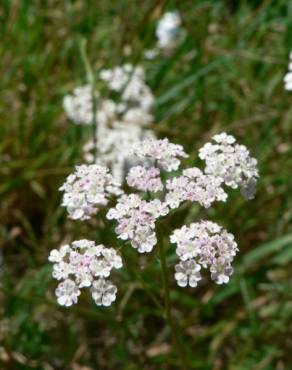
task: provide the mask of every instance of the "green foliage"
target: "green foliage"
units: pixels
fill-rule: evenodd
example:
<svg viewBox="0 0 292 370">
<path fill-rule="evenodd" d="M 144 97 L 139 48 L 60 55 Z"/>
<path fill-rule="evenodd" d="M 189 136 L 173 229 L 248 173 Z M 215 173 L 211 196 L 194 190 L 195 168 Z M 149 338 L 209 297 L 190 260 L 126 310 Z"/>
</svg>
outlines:
<svg viewBox="0 0 292 370">
<path fill-rule="evenodd" d="M 78 48 L 80 38 L 86 38 L 89 57 L 95 69 L 125 62 L 145 64 L 148 80 L 157 98 L 155 108 L 156 121 L 153 127 L 157 134 L 183 145 L 191 156 L 187 163 L 197 163 L 197 149 L 215 133 L 224 130 L 236 136 L 259 160 L 261 177 L 256 199 L 248 204 L 237 193 L 231 194 L 229 202 L 204 212 L 195 206 L 181 211 L 169 221 L 172 228 L 208 216 L 225 227 L 237 237 L 241 252 L 237 260 L 236 271 L 229 285 L 222 287 L 203 281 L 198 289 L 182 289 L 176 286 L 171 275 L 171 297 L 173 314 L 180 327 L 180 332 L 191 369 L 212 370 L 279 370 L 291 368 L 292 277 L 291 272 L 292 248 L 292 152 L 291 148 L 292 124 L 291 94 L 284 90 L 282 80 L 287 68 L 292 32 L 291 20 L 292 8 L 289 1 L 176 0 L 58 1 L 18 1 L 2 0 L 0 6 L 0 52 L 1 56 L 0 103 L 0 210 L 0 241 L 3 256 L 0 291 L 0 369 L 77 369 L 168 370 L 181 368 L 173 350 L 170 332 L 161 315 L 161 281 L 157 250 L 145 258 L 129 248 L 121 249 L 127 267 L 116 276 L 119 283 L 118 301 L 111 309 L 97 308 L 85 294 L 75 308 L 67 309 L 57 306 L 54 296 L 55 283 L 51 278 L 51 269 L 47 262 L 48 251 L 65 241 L 85 237 L 116 246 L 112 225 L 104 227 L 104 216 L 88 224 L 68 221 L 60 205 L 58 188 L 74 165 L 82 161 L 81 145 L 91 134 L 90 129 L 77 127 L 68 121 L 62 109 L 62 97 L 75 86 L 85 81 L 85 73 Z M 143 49 L 155 47 L 155 23 L 165 9 L 179 9 L 187 36 L 173 55 L 148 61 L 143 58 Z M 173 248 L 169 246 L 166 259 L 172 267 L 175 258 Z"/>
</svg>

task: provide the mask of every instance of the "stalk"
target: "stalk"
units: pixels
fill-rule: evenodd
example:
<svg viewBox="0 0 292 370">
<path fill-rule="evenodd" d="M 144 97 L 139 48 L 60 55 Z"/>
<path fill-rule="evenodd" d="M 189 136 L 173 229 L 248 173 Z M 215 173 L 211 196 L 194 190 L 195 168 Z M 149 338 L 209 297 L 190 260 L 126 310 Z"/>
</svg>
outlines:
<svg viewBox="0 0 292 370">
<path fill-rule="evenodd" d="M 92 124 L 93 126 L 93 144 L 94 148 L 93 150 L 95 161 L 96 162 L 98 154 L 98 150 L 97 146 L 98 140 L 98 133 L 97 110 L 97 98 L 95 89 L 96 87 L 95 75 L 91 66 L 89 59 L 87 55 L 86 48 L 87 40 L 83 38 L 80 42 L 79 47 L 82 61 L 86 72 L 86 76 L 88 84 L 91 86 L 92 108 L 93 120 Z"/>
<path fill-rule="evenodd" d="M 171 311 L 170 288 L 165 252 L 163 242 L 163 238 L 160 236 L 158 240 L 159 257 L 161 265 L 161 271 L 163 286 L 164 294 L 165 314 L 166 320 L 170 328 L 172 335 L 173 343 L 176 349 L 178 355 L 181 361 L 182 366 L 182 370 L 188 370 L 189 368 L 183 347 L 181 342 L 179 338 L 178 331 L 173 319 Z"/>
</svg>

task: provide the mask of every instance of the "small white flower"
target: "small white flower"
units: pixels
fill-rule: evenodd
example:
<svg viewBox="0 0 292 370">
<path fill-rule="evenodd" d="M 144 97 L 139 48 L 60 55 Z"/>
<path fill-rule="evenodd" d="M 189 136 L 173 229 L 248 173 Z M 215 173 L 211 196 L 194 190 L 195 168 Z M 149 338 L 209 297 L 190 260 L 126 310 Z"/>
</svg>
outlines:
<svg viewBox="0 0 292 370">
<path fill-rule="evenodd" d="M 69 251 L 70 249 L 69 245 L 63 245 L 59 250 L 55 249 L 51 251 L 48 260 L 51 262 L 60 262 L 65 256 Z"/>
<path fill-rule="evenodd" d="M 175 279 L 177 280 L 177 284 L 181 287 L 185 287 L 188 285 L 191 287 L 196 287 L 199 280 L 201 280 L 201 273 L 200 275 L 201 266 L 194 261 L 196 260 L 190 259 L 192 260 L 183 261 L 176 265 L 175 268 Z"/>
<path fill-rule="evenodd" d="M 157 240 L 155 232 L 151 228 L 147 226 L 141 225 L 142 226 L 137 226 L 135 233 L 132 240 L 131 241 L 132 246 L 137 249 L 139 253 L 147 253 L 151 252 L 153 248 L 156 244 Z"/>
<path fill-rule="evenodd" d="M 94 282 L 91 288 L 91 292 L 93 300 L 95 301 L 96 305 L 101 306 L 109 306 L 115 301 L 116 297 L 117 289 L 115 285 L 114 285 L 109 281 L 102 279 L 101 279 L 94 281 Z"/>
<path fill-rule="evenodd" d="M 158 199 L 154 199 L 145 204 L 145 208 L 146 212 L 148 212 L 152 214 L 155 219 L 165 216 L 169 213 L 169 209 L 166 203 L 164 202 L 162 202 Z"/>
<path fill-rule="evenodd" d="M 215 260 L 210 268 L 211 276 L 212 280 L 214 280 L 219 285 L 228 283 L 231 275 L 232 275 L 233 271 L 233 269 L 230 263 L 231 262 L 225 262 L 227 261 L 223 258 L 219 258 Z"/>
<path fill-rule="evenodd" d="M 60 305 L 68 307 L 72 305 L 77 303 L 78 299 L 79 294 L 80 296 L 80 291 L 74 281 L 70 279 L 66 279 L 57 286 L 56 292 L 57 300 Z"/>
<path fill-rule="evenodd" d="M 61 261 L 53 266 L 53 271 L 52 276 L 56 279 L 58 280 L 65 279 L 69 276 L 71 272 L 71 268 L 70 264 L 67 263 L 62 260 Z"/>
</svg>

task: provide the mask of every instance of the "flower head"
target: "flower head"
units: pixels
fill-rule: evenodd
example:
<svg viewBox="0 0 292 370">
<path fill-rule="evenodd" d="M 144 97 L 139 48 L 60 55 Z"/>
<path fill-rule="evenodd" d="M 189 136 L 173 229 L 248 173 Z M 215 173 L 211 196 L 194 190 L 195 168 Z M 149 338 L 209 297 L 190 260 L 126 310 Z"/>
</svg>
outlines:
<svg viewBox="0 0 292 370">
<path fill-rule="evenodd" d="M 171 179 L 167 180 L 166 187 L 168 191 L 166 195 L 166 203 L 172 208 L 178 208 L 181 202 L 186 201 L 197 202 L 206 208 L 210 207 L 214 201 L 226 201 L 227 195 L 221 186 L 221 179 L 212 175 L 205 175 L 197 168 L 195 167 L 184 170 L 182 176 L 175 177 Z"/>
<path fill-rule="evenodd" d="M 150 252 L 156 244 L 157 240 L 155 232 L 155 221 L 169 212 L 168 207 L 158 199 L 147 202 L 134 193 L 129 195 L 123 195 L 119 198 L 115 208 L 111 208 L 107 214 L 107 219 L 114 219 L 118 221 L 118 224 L 115 230 L 119 238 L 123 240 L 130 240 L 132 246 L 141 253 Z"/>
<path fill-rule="evenodd" d="M 177 247 L 176 252 L 179 257 L 181 262 L 176 269 L 176 273 L 181 273 L 175 277 L 180 286 L 187 286 L 187 277 L 191 274 L 199 271 L 200 269 L 192 267 L 198 265 L 204 268 L 209 268 L 211 273 L 211 278 L 218 284 L 227 283 L 233 271 L 231 264 L 238 250 L 237 245 L 232 234 L 229 233 L 217 224 L 209 221 L 203 221 L 196 223 L 192 223 L 189 227 L 184 226 L 180 229 L 175 230 L 170 239 L 172 243 L 176 243 Z M 200 275 L 196 275 L 198 281 Z"/>
<path fill-rule="evenodd" d="M 61 281 L 56 290 L 56 294 L 59 304 L 67 306 L 77 303 L 81 288 L 92 286 L 92 291 L 93 299 L 96 300 L 97 286 L 106 286 L 108 291 L 112 292 L 111 298 L 105 298 L 96 304 L 100 304 L 109 305 L 113 300 L 113 290 L 108 288 L 113 286 L 110 282 L 106 280 L 110 275 L 113 268 L 118 269 L 122 267 L 122 261 L 120 257 L 113 248 L 108 248 L 102 245 L 97 245 L 92 241 L 83 239 L 78 241 L 74 241 L 71 245 L 62 246 L 59 250 L 52 250 L 49 256 L 49 261 L 53 263 L 53 277 Z M 116 292 L 116 287 L 114 291 Z"/>
<path fill-rule="evenodd" d="M 88 125 L 93 123 L 93 113 L 92 94 L 92 90 L 90 85 L 80 86 L 75 88 L 71 94 L 66 95 L 63 99 L 63 106 L 65 111 L 68 116 L 74 123 Z"/>
<path fill-rule="evenodd" d="M 131 103 L 135 106 L 138 107 L 147 112 L 153 106 L 154 98 L 150 88 L 145 82 L 145 75 L 143 67 L 139 66 L 134 66 L 130 64 L 124 64 L 126 65 L 117 66 L 111 69 L 107 69 L 101 70 L 99 75 L 101 80 L 105 81 L 109 90 L 120 93 L 120 100 L 126 104 Z"/>
<path fill-rule="evenodd" d="M 251 157 L 247 148 L 243 145 L 236 144 L 234 137 L 225 133 L 213 136 L 214 143 L 206 143 L 199 151 L 199 157 L 206 162 L 205 173 L 218 178 L 228 186 L 235 189 L 239 187 L 242 193 L 248 200 L 254 198 L 256 180 L 259 177 L 256 159 Z"/>
<path fill-rule="evenodd" d="M 68 176 L 64 184 L 59 189 L 64 192 L 62 205 L 66 207 L 70 218 L 83 220 L 88 219 L 97 212 L 98 208 L 99 207 L 107 205 L 110 195 L 118 195 L 122 193 L 119 182 L 118 184 L 109 173 L 107 167 L 94 164 L 92 165 L 86 165 L 76 166 L 74 173 Z"/>
<path fill-rule="evenodd" d="M 158 165 L 163 169 L 167 171 L 173 171 L 178 169 L 180 165 L 180 158 L 187 158 L 188 156 L 184 151 L 182 146 L 176 144 L 170 143 L 168 139 L 159 140 L 151 139 L 146 139 L 133 145 L 129 152 L 133 155 L 135 155 L 139 158 L 149 159 L 153 161 L 157 161 Z"/>
</svg>

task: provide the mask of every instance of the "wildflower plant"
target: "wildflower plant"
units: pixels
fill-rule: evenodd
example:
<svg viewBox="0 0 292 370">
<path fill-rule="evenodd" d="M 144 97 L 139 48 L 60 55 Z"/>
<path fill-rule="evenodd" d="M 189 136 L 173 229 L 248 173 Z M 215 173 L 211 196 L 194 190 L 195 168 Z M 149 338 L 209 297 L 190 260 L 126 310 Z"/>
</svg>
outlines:
<svg viewBox="0 0 292 370">
<path fill-rule="evenodd" d="M 63 206 L 67 209 L 69 217 L 74 219 L 87 220 L 95 216 L 101 207 L 105 208 L 107 221 L 115 223 L 115 233 L 120 243 L 120 248 L 128 248 L 126 242 L 140 254 L 149 253 L 158 248 L 165 298 L 165 311 L 168 322 L 174 333 L 176 329 L 171 316 L 168 273 L 164 240 L 161 236 L 161 227 L 157 221 L 180 208 L 183 202 L 197 203 L 207 209 L 216 202 L 226 202 L 228 198 L 227 188 L 239 188 L 248 200 L 254 196 L 255 184 L 258 177 L 257 160 L 251 157 L 246 146 L 237 144 L 233 136 L 223 133 L 213 137 L 211 142 L 204 145 L 199 151 L 199 156 L 204 162 L 203 168 L 191 167 L 180 171 L 181 161 L 188 157 L 181 145 L 174 144 L 166 140 L 149 139 L 135 143 L 129 150 L 129 154 L 144 160 L 144 164 L 132 167 L 127 174 L 127 192 L 114 180 L 107 168 L 96 164 L 79 166 L 60 189 L 63 193 Z M 116 300 L 117 287 L 108 279 L 113 268 L 118 269 L 122 267 L 122 259 L 115 250 L 88 240 L 79 240 L 51 252 L 49 260 L 54 263 L 53 277 L 61 281 L 56 290 L 57 299 L 59 304 L 67 306 L 77 303 L 82 288 L 88 288 L 96 305 L 109 306 Z M 218 284 L 227 284 L 233 272 L 232 262 L 238 251 L 238 247 L 233 235 L 217 224 L 208 220 L 199 220 L 172 231 L 169 237 L 170 245 L 175 244 L 178 261 L 174 267 L 174 277 L 179 287 L 190 287 L 195 288 L 203 277 L 204 270 L 209 271 L 212 280 Z M 115 199 L 113 207 L 108 205 L 111 198 Z M 178 343 L 178 352 L 184 352 Z M 175 171 L 174 176 L 169 175 Z"/>
<path fill-rule="evenodd" d="M 106 218 L 105 222 L 113 223 L 116 237 L 115 248 L 104 246 L 101 242 L 83 239 L 72 242 L 52 251 L 49 258 L 53 265 L 53 277 L 59 281 L 56 293 L 58 303 L 66 307 L 76 304 L 82 289 L 88 289 L 95 303 L 99 306 L 110 306 L 116 299 L 118 288 L 113 282 L 112 270 L 122 268 L 123 262 L 119 253 L 129 246 L 140 254 L 157 253 L 160 264 L 164 295 L 165 317 L 173 333 L 176 346 L 182 360 L 183 368 L 187 368 L 181 343 L 177 339 L 177 329 L 171 315 L 170 286 L 166 254 L 164 222 L 160 220 L 177 211 L 184 202 L 195 203 L 207 209 L 217 202 L 226 202 L 228 198 L 228 188 L 239 189 L 245 199 L 252 199 L 255 194 L 256 183 L 259 176 L 256 159 L 252 157 L 246 147 L 237 143 L 234 137 L 223 132 L 215 136 L 199 150 L 199 157 L 203 163 L 202 168 L 192 167 L 181 169 L 181 162 L 189 157 L 182 146 L 170 142 L 167 138 L 159 139 L 144 128 L 153 120 L 150 111 L 153 99 L 150 89 L 143 82 L 144 77 L 143 70 L 129 65 L 124 65 L 100 72 L 100 79 L 106 83 L 109 90 L 120 95 L 118 100 L 103 99 L 95 89 L 95 81 L 91 70 L 89 74 L 90 89 L 85 87 L 78 91 L 85 95 L 76 104 L 76 96 L 71 99 L 65 98 L 64 103 L 71 112 L 69 116 L 77 123 L 88 124 L 92 122 L 94 130 L 94 139 L 91 144 L 95 150 L 90 162 L 94 163 L 77 166 L 73 174 L 69 175 L 60 189 L 63 193 L 62 206 L 66 208 L 70 219 L 85 221 L 92 219 L 103 209 L 102 216 Z M 233 272 L 233 261 L 239 249 L 233 235 L 216 223 L 203 219 L 170 231 L 167 247 L 174 249 L 178 260 L 173 268 L 173 279 L 179 287 L 197 287 L 207 271 L 214 282 L 219 285 L 228 283 Z M 96 99 L 101 100 L 97 108 Z M 73 114 L 75 107 L 78 112 Z M 126 164 L 130 159 L 131 165 Z"/>
</svg>

